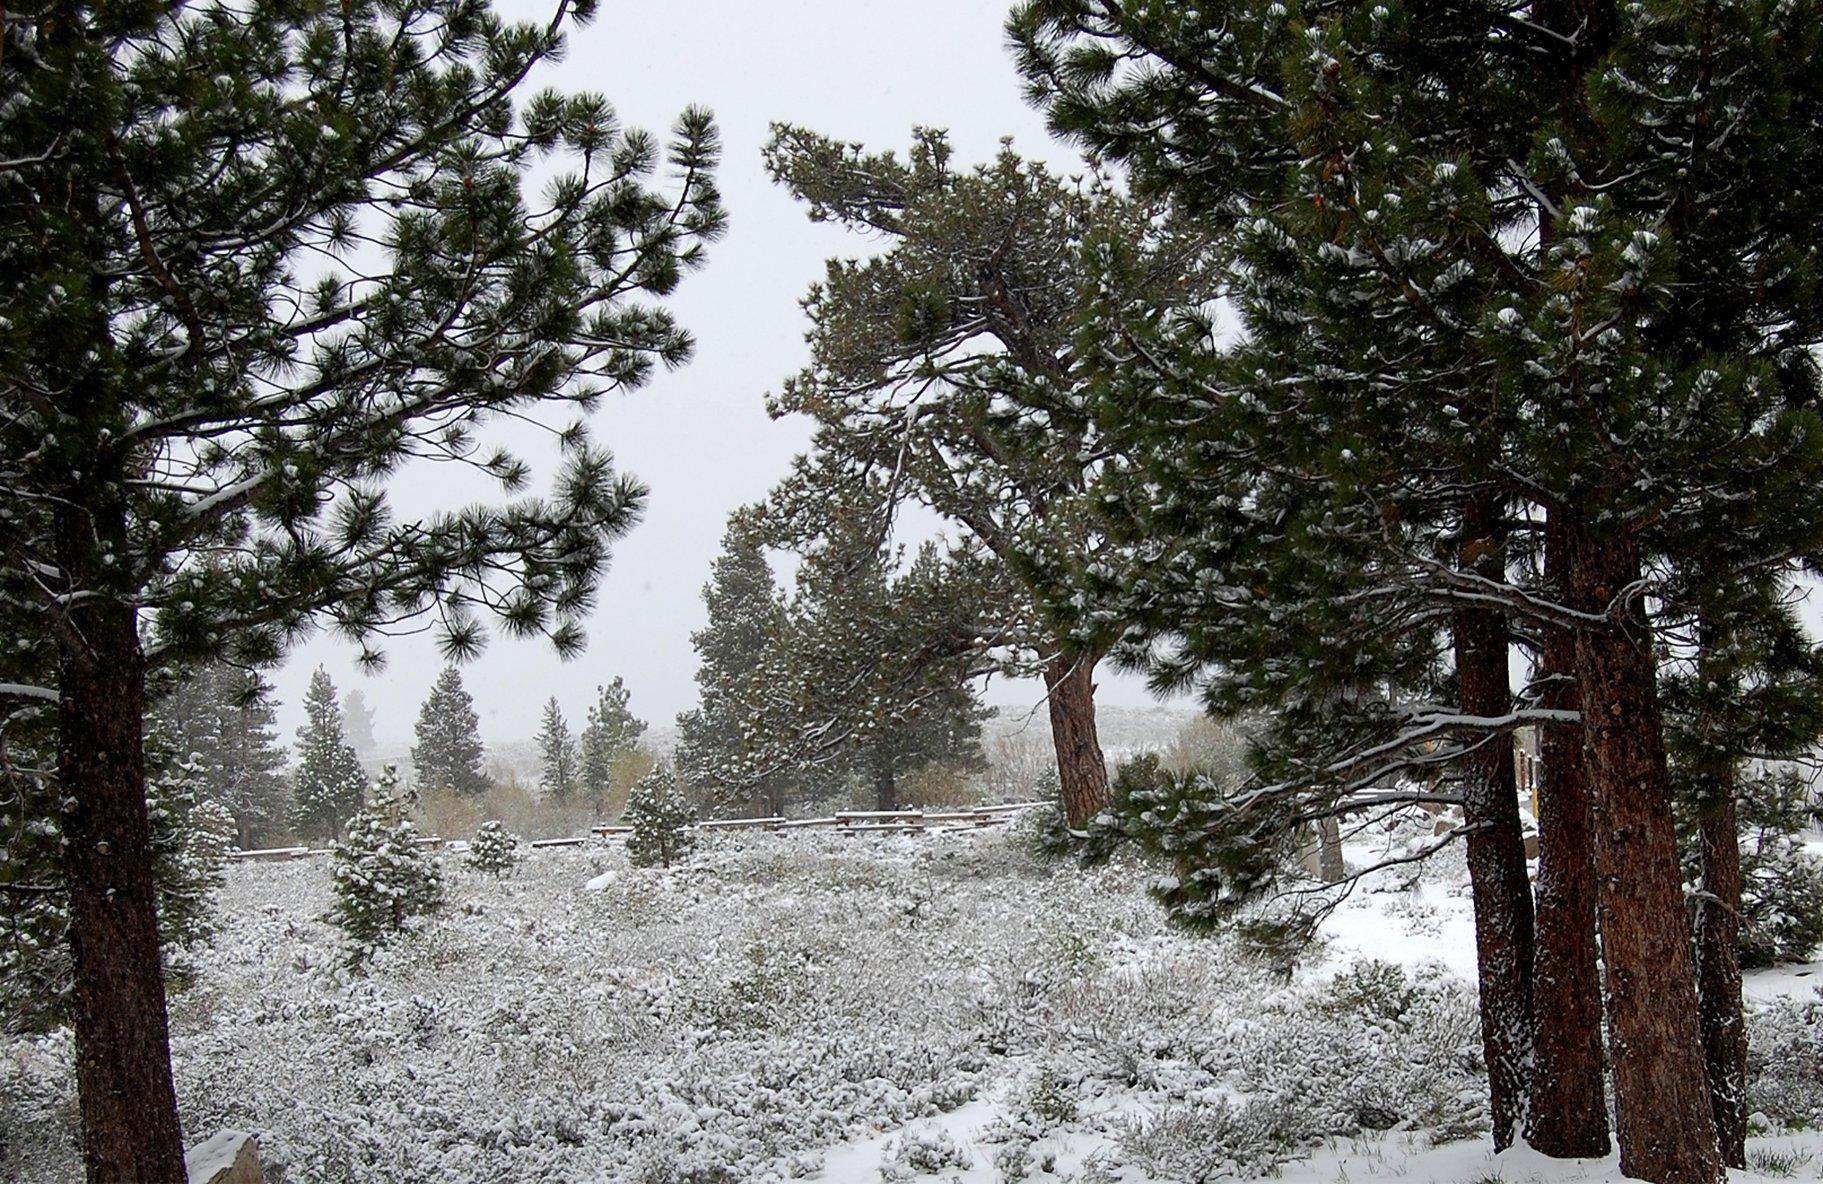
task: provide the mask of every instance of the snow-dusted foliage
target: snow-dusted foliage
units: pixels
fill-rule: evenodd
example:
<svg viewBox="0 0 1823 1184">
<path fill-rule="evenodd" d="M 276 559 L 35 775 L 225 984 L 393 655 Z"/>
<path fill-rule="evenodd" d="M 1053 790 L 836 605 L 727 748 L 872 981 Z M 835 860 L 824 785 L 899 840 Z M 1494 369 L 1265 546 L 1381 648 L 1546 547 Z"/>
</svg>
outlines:
<svg viewBox="0 0 1823 1184">
<path fill-rule="evenodd" d="M 627 857 L 635 866 L 670 865 L 693 847 L 696 838 L 689 828 L 696 820 L 696 813 L 686 797 L 676 777 L 668 766 L 660 764 L 633 787 L 622 821 L 633 828 L 626 842 Z"/>
<path fill-rule="evenodd" d="M 1152 871 L 1118 861 L 1094 870 L 1028 857 L 1006 833 L 866 839 L 805 832 L 708 838 L 690 861 L 667 870 L 632 868 L 619 846 L 532 850 L 513 878 L 451 877 L 448 907 L 418 921 L 353 972 L 327 914 L 336 887 L 322 861 L 230 866 L 222 922 L 194 986 L 173 998 L 174 1056 L 188 1129 L 251 1129 L 286 1184 L 586 1180 L 603 1184 L 754 1184 L 811 1176 L 844 1183 L 888 1179 L 1193 1181 L 1259 1174 L 1304 1155 L 1323 1137 L 1400 1129 L 1420 1145 L 1485 1131 L 1485 1089 L 1472 987 L 1442 970 L 1349 962 L 1340 937 L 1290 984 L 1245 956 L 1238 943 L 1170 928 L 1146 890 Z M 0 1042 L 0 1178 L 56 1182 L 79 1179 L 67 1037 Z M 1755 1018 L 1756 1107 L 1776 1122 L 1823 1109 L 1816 1007 L 1776 1009 Z M 1466 908 L 1459 861 L 1423 884 L 1423 909 L 1394 883 L 1357 893 L 1359 908 L 1375 907 L 1379 940 L 1407 950 Z"/>
<path fill-rule="evenodd" d="M 507 831 L 501 822 L 489 819 L 481 824 L 469 846 L 465 862 L 472 868 L 501 878 L 511 873 L 522 858 L 517 837 Z"/>
<path fill-rule="evenodd" d="M 328 917 L 348 939 L 347 961 L 352 967 L 366 964 L 375 950 L 391 942 L 411 919 L 435 912 L 444 900 L 444 885 L 440 860 L 420 844 L 416 824 L 400 816 L 398 800 L 384 791 L 394 785 L 395 771 L 389 766 L 376 801 L 349 821 L 345 837 L 332 845 L 330 872 L 334 897 Z"/>
</svg>

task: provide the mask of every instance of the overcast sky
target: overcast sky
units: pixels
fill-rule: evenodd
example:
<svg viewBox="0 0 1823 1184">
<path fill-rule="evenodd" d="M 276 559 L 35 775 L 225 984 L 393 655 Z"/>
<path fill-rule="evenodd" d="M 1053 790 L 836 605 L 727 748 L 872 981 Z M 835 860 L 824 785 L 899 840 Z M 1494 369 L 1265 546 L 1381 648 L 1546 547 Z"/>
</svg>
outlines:
<svg viewBox="0 0 1823 1184">
<path fill-rule="evenodd" d="M 809 439 L 804 421 L 769 421 L 763 397 L 806 359 L 800 299 L 828 256 L 868 249 L 839 229 L 810 224 L 796 204 L 765 177 L 758 152 L 772 120 L 799 123 L 873 148 L 904 147 L 914 124 L 949 128 L 960 163 L 986 159 L 1008 135 L 1020 150 L 1068 170 L 1077 160 L 1070 147 L 1048 140 L 1040 114 L 1025 105 L 1001 35 L 1005 0 L 930 0 L 914 5 L 816 0 L 761 4 L 740 0 L 605 0 L 595 24 L 572 32 L 567 59 L 534 77 L 534 85 L 603 92 L 627 123 L 665 132 L 684 105 L 706 104 L 715 114 L 726 147 L 720 177 L 732 223 L 704 270 L 687 279 L 670 305 L 697 337 L 697 354 L 688 367 L 605 404 L 593 420 L 597 437 L 652 490 L 646 518 L 616 549 L 582 658 L 560 662 L 544 643 L 498 639 L 463 670 L 488 742 L 530 738 L 543 702 L 555 694 L 572 721 L 582 718 L 597 683 L 622 675 L 638 715 L 661 726 L 696 702 L 690 635 L 704 620 L 700 594 L 730 509 L 762 498 Z M 323 664 L 344 692 L 358 686 L 376 712 L 376 730 L 383 745 L 404 743 L 441 660 L 428 638 L 406 638 L 387 645 L 388 669 L 374 676 L 357 672 L 351 645 L 322 636 L 300 647 L 275 677 L 287 735 L 301 722 L 300 701 L 311 670 Z M 412 474 L 395 493 L 398 511 L 407 516 L 488 493 L 456 476 Z M 1103 701 L 1135 705 L 1151 700 L 1137 680 L 1109 675 L 1102 677 Z M 993 703 L 1032 705 L 1041 697 L 1036 684 L 1001 684 L 988 689 Z M 526 434 L 513 435 L 531 460 L 550 460 L 550 449 Z M 513 0 L 504 9 L 517 18 L 547 12 L 544 4 Z"/>
</svg>

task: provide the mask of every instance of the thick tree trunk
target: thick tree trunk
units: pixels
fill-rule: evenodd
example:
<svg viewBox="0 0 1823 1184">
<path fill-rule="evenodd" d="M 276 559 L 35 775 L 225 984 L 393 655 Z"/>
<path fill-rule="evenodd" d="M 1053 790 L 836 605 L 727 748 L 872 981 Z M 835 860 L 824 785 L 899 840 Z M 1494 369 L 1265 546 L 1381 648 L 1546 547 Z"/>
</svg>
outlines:
<svg viewBox="0 0 1823 1184">
<path fill-rule="evenodd" d="M 1542 775 L 1538 797 L 1539 861 L 1537 884 L 1534 1002 L 1536 1053 L 1525 1137 L 1534 1148 L 1553 1157 L 1600 1157 L 1610 1153 L 1610 1135 L 1604 1088 L 1601 991 L 1597 934 L 1597 889 L 1593 859 L 1593 819 L 1580 724 L 1543 726 L 1539 735 Z M 1567 628 L 1546 625 L 1542 647 L 1543 707 L 1565 711 L 1579 711 L 1580 698 L 1574 681 L 1575 635 Z M 1546 579 L 1560 599 L 1568 598 L 1563 576 L 1568 550 L 1561 523 L 1547 523 Z"/>
<path fill-rule="evenodd" d="M 1085 655 L 1074 660 L 1058 659 L 1046 667 L 1044 677 L 1063 808 L 1068 825 L 1075 830 L 1084 826 L 1109 802 L 1109 782 L 1105 760 L 1098 739 L 1095 713 L 1093 673 L 1096 660 Z"/>
<path fill-rule="evenodd" d="M 1509 1147 L 1525 1110 L 1533 1048 L 1532 1012 L 1533 912 L 1518 804 L 1511 731 L 1504 730 L 1479 738 L 1461 761 L 1467 854 L 1475 916 L 1481 1018 L 1495 1148 Z M 1451 621 L 1460 707 L 1466 715 L 1501 717 L 1512 712 L 1508 626 L 1500 610 L 1477 607 L 1457 609 Z M 1496 581 L 1505 577 L 1505 550 L 1499 523 L 1499 504 L 1490 496 L 1477 494 L 1464 504 L 1460 562 Z"/>
<path fill-rule="evenodd" d="M 875 810 L 883 812 L 900 810 L 894 765 L 889 761 L 880 761 L 875 767 Z"/>
<path fill-rule="evenodd" d="M 72 1002 L 85 1160 L 89 1184 L 183 1181 L 183 1150 L 168 1052 L 167 1019 L 154 887 L 150 828 L 145 796 L 143 745 L 144 660 L 132 610 L 98 596 L 70 614 L 70 638 L 61 654 L 58 774 L 67 805 L 62 817 L 70 910 L 69 936 L 74 972 Z M 91 523 L 72 512 L 61 526 L 67 571 L 88 571 L 94 548 Z"/>
<path fill-rule="evenodd" d="M 1482 738 L 1462 762 L 1465 831 L 1475 919 L 1483 1044 L 1488 1073 L 1495 1148 L 1507 1148 L 1525 1109 L 1533 1047 L 1532 1015 L 1533 913 L 1518 806 L 1510 731 Z M 1500 613 L 1483 609 L 1457 610 L 1452 627 L 1462 711 L 1469 715 L 1500 716 L 1512 711 L 1507 656 L 1507 628 Z"/>
<path fill-rule="evenodd" d="M 1572 581 L 1576 608 L 1608 616 L 1607 623 L 1577 630 L 1577 677 L 1582 698 L 1587 765 L 1595 809 L 1595 855 L 1622 1173 L 1662 1184 L 1712 1184 L 1723 1177 L 1699 1028 L 1693 960 L 1686 922 L 1654 661 L 1646 614 L 1627 591 L 1640 575 L 1640 558 L 1633 540 L 1596 539 L 1579 530 L 1572 537 Z"/>
<path fill-rule="evenodd" d="M 1731 792 L 1706 811 L 1699 828 L 1703 898 L 1698 903 L 1695 945 L 1701 1028 L 1713 1110 L 1722 1154 L 1727 1165 L 1744 1169 L 1747 1116 L 1745 1099 L 1747 1043 L 1744 1021 L 1739 946 L 1742 881 L 1736 803 Z"/>
<path fill-rule="evenodd" d="M 1321 819 L 1318 824 L 1319 840 L 1319 863 L 1321 878 L 1326 883 L 1339 883 L 1347 873 L 1341 841 L 1339 820 L 1333 816 Z"/>
</svg>

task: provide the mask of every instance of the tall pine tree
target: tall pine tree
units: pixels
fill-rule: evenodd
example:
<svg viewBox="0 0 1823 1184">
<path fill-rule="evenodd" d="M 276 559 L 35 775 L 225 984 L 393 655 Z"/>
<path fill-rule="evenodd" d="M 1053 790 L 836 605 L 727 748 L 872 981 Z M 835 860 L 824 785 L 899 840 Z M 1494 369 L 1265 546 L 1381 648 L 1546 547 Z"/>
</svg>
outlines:
<svg viewBox="0 0 1823 1184">
<path fill-rule="evenodd" d="M 1166 307 L 1199 300 L 1200 236 L 1166 233 L 1157 209 L 1123 196 L 1100 179 L 1070 184 L 1005 146 L 989 164 L 957 169 L 945 133 L 919 128 L 907 157 L 867 151 L 802 128 L 780 125 L 765 147 L 767 167 L 807 207 L 812 220 L 830 220 L 887 247 L 861 258 L 833 259 L 807 299 L 812 360 L 770 403 L 774 415 L 806 414 L 818 425 L 811 450 L 770 500 L 775 520 L 798 543 L 828 534 L 837 515 L 869 514 L 886 529 L 902 501 L 926 505 L 972 537 L 980 554 L 999 568 L 981 610 L 994 616 L 1010 671 L 1043 677 L 1062 799 L 1070 825 L 1081 826 L 1107 803 L 1108 777 L 1095 726 L 1094 672 L 1112 637 L 1085 625 L 1070 595 L 1041 606 L 1057 569 L 1092 564 L 1102 542 L 1090 509 L 1097 496 L 1097 430 L 1085 407 L 1086 374 L 1077 364 L 1076 341 L 1093 294 L 1081 282 L 1089 257 L 1115 248 L 1139 261 L 1122 273 L 1126 299 Z"/>
<path fill-rule="evenodd" d="M 618 765 L 634 752 L 647 725 L 632 714 L 629 707 L 629 692 L 618 675 L 611 683 L 598 689 L 596 702 L 589 708 L 586 723 L 579 740 L 579 779 L 581 790 L 599 811 L 611 790 Z"/>
<path fill-rule="evenodd" d="M 556 699 L 551 697 L 544 708 L 541 729 L 537 739 L 541 765 L 540 788 L 545 799 L 558 804 L 566 804 L 577 791 L 581 764 L 577 743 Z"/>
<path fill-rule="evenodd" d="M 1432 722 L 1459 743 L 1465 800 L 1505 809 L 1503 785 L 1489 791 L 1475 752 L 1525 714 L 1544 724 L 1580 723 L 1593 822 L 1587 832 L 1601 922 L 1622 1168 L 1629 1175 L 1687 1184 L 1719 1180 L 1723 1167 L 1700 1039 L 1694 971 L 1684 927 L 1658 671 L 1666 618 L 1647 609 L 1673 587 L 1657 573 L 1698 553 L 1720 507 L 1752 507 L 1740 573 L 1755 586 L 1818 554 L 1818 513 L 1766 474 L 1817 480 L 1817 217 L 1802 180 L 1817 163 L 1823 80 L 1816 23 L 1778 4 L 1630 5 L 1564 0 L 1525 6 L 1341 4 L 1309 11 L 1260 2 L 1142 13 L 1102 0 L 1032 0 L 1013 19 L 1022 65 L 1056 124 L 1129 163 L 1139 184 L 1171 195 L 1228 237 L 1240 261 L 1233 292 L 1246 331 L 1231 350 L 1191 323 L 1168 351 L 1140 316 L 1103 335 L 1111 391 L 1105 419 L 1133 427 L 1166 502 L 1202 488 L 1205 508 L 1237 538 L 1249 529 L 1306 582 L 1264 581 L 1196 546 L 1163 546 L 1199 580 L 1202 605 L 1298 641 L 1300 662 L 1349 663 L 1370 628 L 1329 629 L 1339 606 L 1375 604 L 1411 623 L 1389 631 L 1421 657 L 1451 629 L 1456 703 Z M 1573 678 L 1578 707 L 1496 711 L 1512 639 L 1567 634 L 1540 684 Z M 1514 942 L 1482 948 L 1483 997 L 1517 1013 L 1524 960 Z M 1514 1068 L 1496 1116 L 1520 1113 L 1525 1049 L 1493 1049 L 1491 1064 Z M 1300 677 L 1255 660 L 1246 672 L 1294 689 Z M 1113 365 L 1123 358 L 1144 373 L 1122 391 Z"/>
<path fill-rule="evenodd" d="M 266 845 L 287 831 L 287 790 L 282 770 L 286 760 L 277 739 L 271 687 L 258 673 L 214 663 L 199 668 L 161 696 L 151 716 L 168 749 L 190 763 L 204 797 L 226 808 L 234 820 L 236 843 L 244 850 Z"/>
<path fill-rule="evenodd" d="M 224 655 L 249 666 L 274 660 L 313 619 L 372 645 L 390 628 L 433 625 L 453 657 L 479 648 L 489 619 L 573 653 L 611 542 L 636 520 L 643 494 L 580 429 L 567 431 L 549 496 L 526 496 L 527 466 L 477 437 L 501 413 L 566 418 L 687 358 L 691 342 L 660 304 L 724 227 L 712 173 L 719 145 L 706 113 L 687 112 L 668 141 L 623 126 L 600 95 L 525 94 L 525 81 L 595 5 L 560 0 L 547 22 L 509 23 L 482 0 L 438 0 L 408 9 L 377 3 L 148 7 L 105 0 L 8 12 L 0 74 L 0 423 L 0 634 L 0 707 L 54 705 L 76 988 L 73 1011 L 87 1170 L 92 1181 L 182 1179 L 182 1142 L 167 1055 L 142 746 L 146 672 Z M 457 465 L 496 481 L 513 499 L 394 520 L 382 480 L 408 463 Z"/>
<path fill-rule="evenodd" d="M 337 694 L 327 671 L 319 667 L 313 674 L 305 700 L 306 721 L 296 737 L 298 763 L 292 777 L 291 825 L 299 837 L 321 843 L 339 838 L 345 824 L 363 806 L 367 781 L 352 748 L 346 744 Z"/>
<path fill-rule="evenodd" d="M 434 791 L 466 795 L 479 794 L 487 789 L 490 783 L 483 769 L 484 750 L 479 733 L 479 722 L 472 700 L 463 685 L 459 671 L 453 665 L 443 668 L 422 706 L 416 726 L 416 744 L 412 750 L 414 784 L 420 793 Z"/>
</svg>

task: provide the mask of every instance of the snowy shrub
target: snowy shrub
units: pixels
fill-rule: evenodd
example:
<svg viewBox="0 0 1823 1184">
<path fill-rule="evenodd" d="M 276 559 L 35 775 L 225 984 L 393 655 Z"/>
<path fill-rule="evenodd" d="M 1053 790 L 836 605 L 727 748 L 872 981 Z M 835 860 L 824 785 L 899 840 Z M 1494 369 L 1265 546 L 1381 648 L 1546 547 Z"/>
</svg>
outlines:
<svg viewBox="0 0 1823 1184">
<path fill-rule="evenodd" d="M 417 829 L 409 820 L 395 819 L 389 806 L 382 805 L 362 810 L 348 823 L 346 837 L 332 845 L 331 875 L 335 897 L 329 918 L 349 939 L 348 962 L 360 966 L 405 927 L 408 919 L 435 911 L 443 901 L 441 864 L 417 842 Z"/>
<path fill-rule="evenodd" d="M 696 815 L 671 769 L 662 764 L 656 767 L 633 787 L 622 820 L 633 828 L 625 843 L 629 860 L 635 866 L 669 866 L 692 848 L 696 836 L 692 830 Z"/>
<path fill-rule="evenodd" d="M 966 1169 L 972 1164 L 967 1152 L 950 1133 L 938 1127 L 913 1125 L 887 1142 L 879 1171 L 881 1180 L 887 1184 L 914 1181 L 918 1176 L 933 1174 L 948 1168 Z"/>
<path fill-rule="evenodd" d="M 1748 1110 L 1784 1126 L 1808 1127 L 1823 1124 L 1823 998 L 1814 997 L 1808 1000 L 1784 1000 L 1748 1011 Z"/>
<path fill-rule="evenodd" d="M 521 857 L 518 847 L 519 839 L 506 830 L 498 820 L 488 820 L 481 824 L 470 844 L 466 859 L 468 865 L 478 871 L 502 877 L 510 874 L 517 865 Z"/>
<path fill-rule="evenodd" d="M 1239 1106 L 1219 1096 L 1194 1106 L 1172 1106 L 1153 1116 L 1118 1122 L 1121 1148 L 1147 1173 L 1186 1184 L 1206 1184 L 1218 1180 L 1267 1174 L 1284 1158 L 1290 1141 L 1280 1129 L 1280 1117 L 1271 1106 L 1253 1100 Z"/>
</svg>

